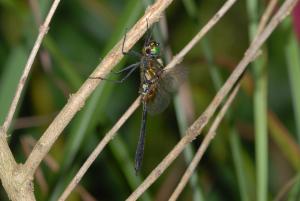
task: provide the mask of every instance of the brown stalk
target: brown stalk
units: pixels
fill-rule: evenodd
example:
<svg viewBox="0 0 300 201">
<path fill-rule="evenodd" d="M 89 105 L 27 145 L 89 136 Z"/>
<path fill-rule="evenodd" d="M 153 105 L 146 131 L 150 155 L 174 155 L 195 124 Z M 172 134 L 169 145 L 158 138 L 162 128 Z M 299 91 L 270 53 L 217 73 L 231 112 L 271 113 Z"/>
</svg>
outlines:
<svg viewBox="0 0 300 201">
<path fill-rule="evenodd" d="M 68 102 L 60 112 L 49 126 L 37 143 L 24 165 L 26 171 L 26 175 L 32 176 L 41 162 L 52 146 L 64 129 L 72 119 L 77 112 L 84 106 L 85 102 L 101 81 L 100 79 L 88 79 L 75 94 L 70 95 Z M 145 32 L 147 28 L 147 21 L 150 26 L 159 19 L 162 12 L 168 7 L 172 0 L 160 0 L 147 9 L 145 14 L 133 27 L 127 34 L 126 41 L 124 48 L 126 51 L 132 47 L 142 36 Z M 91 77 L 106 77 L 106 76 L 118 62 L 122 59 L 123 55 L 121 49 L 123 39 L 121 39 L 102 61 L 91 75 Z"/>
<path fill-rule="evenodd" d="M 245 71 L 248 64 L 253 61 L 262 45 L 278 25 L 291 11 L 296 4 L 297 0 L 286 0 L 271 20 L 264 30 L 252 43 L 246 52 L 243 58 L 229 77 L 205 111 L 203 113 L 193 124 L 186 132 L 186 134 L 179 142 L 169 153 L 157 166 L 144 181 L 127 199 L 127 201 L 137 200 L 142 194 L 145 190 L 149 188 L 166 169 L 178 156 L 182 152 L 186 145 L 196 138 L 201 132 L 204 127 L 208 122 L 208 121 L 213 115 L 220 104 L 240 78 Z"/>
<path fill-rule="evenodd" d="M 17 89 L 11 105 L 7 116 L 3 125 L 3 130 L 6 134 L 11 124 L 14 114 L 20 98 L 21 94 L 23 90 L 30 71 L 33 63 L 38 51 L 44 37 L 47 33 L 49 29 L 49 25 L 52 18 L 55 12 L 60 1 L 61 0 L 55 0 L 52 5 L 46 18 L 43 24 L 40 28 L 40 31 L 33 48 L 28 59 L 21 77 L 17 87 Z"/>
<path fill-rule="evenodd" d="M 103 149 L 113 137 L 119 128 L 124 124 L 127 119 L 134 111 L 140 105 L 139 97 L 126 112 L 109 132 L 105 136 L 99 143 L 98 145 L 86 161 L 72 180 L 59 199 L 59 201 L 65 200 L 81 179 L 93 162 Z M 168 69 L 173 67 L 180 62 L 183 58 L 206 33 L 215 25 L 218 21 L 229 9 L 237 0 L 228 0 L 223 6 L 215 15 L 196 35 L 175 58 L 175 63 L 172 59 L 171 64 L 167 65 Z"/>
<path fill-rule="evenodd" d="M 205 137 L 198 150 L 193 159 L 186 170 L 178 184 L 176 188 L 169 199 L 169 201 L 173 201 L 177 200 L 196 168 L 209 144 L 216 134 L 216 130 L 220 122 L 224 115 L 222 111 L 226 111 L 228 106 L 227 107 L 228 102 L 231 102 L 235 97 L 240 87 L 241 79 L 240 79 L 237 84 L 237 85 L 234 90 L 233 90 L 229 96 L 229 98 L 225 104 L 212 124 L 208 133 Z M 274 9 L 277 2 L 277 0 L 271 0 L 268 5 L 260 21 L 257 32 L 255 38 L 257 38 L 261 32 L 262 32 L 271 16 L 272 12 Z"/>
<path fill-rule="evenodd" d="M 216 131 L 217 129 L 228 109 L 235 97 L 240 87 L 239 83 L 234 89 L 227 100 L 222 108 L 216 117 L 204 139 L 196 153 L 195 156 L 189 165 L 186 171 L 182 177 L 178 185 L 173 193 L 169 199 L 169 201 L 173 201 L 177 200 L 177 199 L 187 183 L 189 179 L 192 175 L 197 166 L 205 152 L 211 142 L 215 136 L 216 135 Z"/>
</svg>

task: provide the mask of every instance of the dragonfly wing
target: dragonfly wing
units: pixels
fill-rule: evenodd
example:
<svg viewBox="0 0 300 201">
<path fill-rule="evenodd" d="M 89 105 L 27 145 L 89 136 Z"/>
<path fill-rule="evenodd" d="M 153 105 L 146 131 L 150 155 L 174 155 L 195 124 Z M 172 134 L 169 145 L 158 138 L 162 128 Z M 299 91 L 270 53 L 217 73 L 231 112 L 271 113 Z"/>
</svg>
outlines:
<svg viewBox="0 0 300 201">
<path fill-rule="evenodd" d="M 181 83 L 187 78 L 187 69 L 182 66 L 178 65 L 164 72 L 161 77 L 161 85 L 167 92 L 172 93 L 176 92 Z"/>
<path fill-rule="evenodd" d="M 170 102 L 170 94 L 176 92 L 180 84 L 186 79 L 187 75 L 187 70 L 181 66 L 175 66 L 175 67 L 163 72 L 158 82 L 155 97 L 151 100 L 149 102 L 147 108 L 148 106 L 148 113 L 152 115 L 160 113 L 166 109 Z"/>
<path fill-rule="evenodd" d="M 154 115 L 162 112 L 162 111 L 166 109 L 170 102 L 170 96 L 169 92 L 168 92 L 160 85 L 158 85 L 156 93 L 154 98 L 148 102 L 147 107 L 147 111 L 148 111 L 150 115 Z"/>
</svg>

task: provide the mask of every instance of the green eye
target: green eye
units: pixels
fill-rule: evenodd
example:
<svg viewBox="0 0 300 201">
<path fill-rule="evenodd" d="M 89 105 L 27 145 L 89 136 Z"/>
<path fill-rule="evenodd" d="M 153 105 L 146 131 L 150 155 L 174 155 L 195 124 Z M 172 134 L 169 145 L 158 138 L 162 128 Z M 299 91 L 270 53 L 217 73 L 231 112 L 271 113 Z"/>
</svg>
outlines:
<svg viewBox="0 0 300 201">
<path fill-rule="evenodd" d="M 158 55 L 160 52 L 160 48 L 158 47 L 155 47 L 151 48 L 151 54 L 154 55 Z"/>
</svg>

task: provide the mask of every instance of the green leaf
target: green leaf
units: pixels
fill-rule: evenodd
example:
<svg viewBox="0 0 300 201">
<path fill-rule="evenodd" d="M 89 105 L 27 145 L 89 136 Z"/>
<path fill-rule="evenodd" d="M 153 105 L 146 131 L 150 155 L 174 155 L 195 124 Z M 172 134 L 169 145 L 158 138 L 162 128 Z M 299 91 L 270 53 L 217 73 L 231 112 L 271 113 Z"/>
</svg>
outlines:
<svg viewBox="0 0 300 201">
<path fill-rule="evenodd" d="M 24 67 L 26 63 L 26 59 L 27 57 L 25 49 L 21 46 L 14 48 L 10 54 L 9 55 L 6 62 L 5 61 L 4 67 L 3 74 L 2 72 L 0 83 L 0 112 L 1 110 L 0 121 L 1 125 L 2 125 L 5 119 L 12 101 L 16 91 L 17 86 L 23 71 Z M 21 102 L 20 100 L 19 103 Z"/>
</svg>

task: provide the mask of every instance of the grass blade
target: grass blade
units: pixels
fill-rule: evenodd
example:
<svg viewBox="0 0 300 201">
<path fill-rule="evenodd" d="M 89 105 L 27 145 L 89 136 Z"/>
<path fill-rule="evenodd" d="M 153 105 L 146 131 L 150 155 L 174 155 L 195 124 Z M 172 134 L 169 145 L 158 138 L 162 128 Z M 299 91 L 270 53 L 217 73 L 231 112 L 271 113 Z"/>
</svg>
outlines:
<svg viewBox="0 0 300 201">
<path fill-rule="evenodd" d="M 299 88 L 300 84 L 300 54 L 298 42 L 293 32 L 291 32 L 288 38 L 288 42 L 287 46 L 285 50 L 286 57 L 290 83 L 291 88 L 291 92 L 293 103 L 294 113 L 296 125 L 298 143 L 300 143 L 300 92 Z"/>
<path fill-rule="evenodd" d="M 0 124 L 2 125 L 5 119 L 7 114 L 16 90 L 18 83 L 23 71 L 23 68 L 25 65 L 27 57 L 26 50 L 22 47 L 20 46 L 13 49 L 7 59 L 6 64 L 4 64 L 4 69 L 2 73 L 0 85 L 0 109 L 1 113 L 0 118 Z"/>
</svg>

